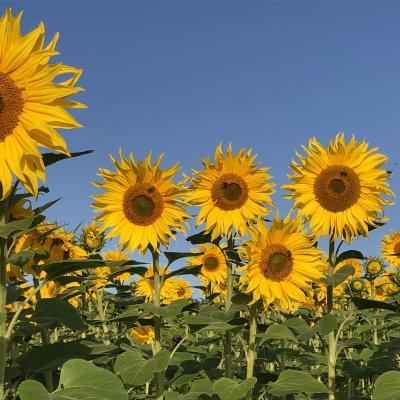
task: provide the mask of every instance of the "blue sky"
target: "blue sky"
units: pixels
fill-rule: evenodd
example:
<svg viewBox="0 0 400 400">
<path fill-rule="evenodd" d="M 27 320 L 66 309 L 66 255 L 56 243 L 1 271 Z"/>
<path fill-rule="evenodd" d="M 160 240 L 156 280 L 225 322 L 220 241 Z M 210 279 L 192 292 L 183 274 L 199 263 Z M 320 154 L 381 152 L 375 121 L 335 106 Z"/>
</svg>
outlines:
<svg viewBox="0 0 400 400">
<path fill-rule="evenodd" d="M 67 64 L 84 68 L 84 74 L 79 84 L 87 90 L 78 98 L 90 107 L 73 114 L 85 125 L 84 129 L 63 132 L 72 151 L 95 148 L 95 154 L 79 159 L 68 160 L 49 169 L 47 185 L 52 189 L 47 199 L 64 198 L 49 213 L 50 217 L 74 226 L 83 221 L 88 223 L 92 215 L 89 196 L 95 192 L 90 182 L 95 179 L 98 167 L 110 167 L 109 154 L 117 154 L 119 147 L 126 153 L 133 151 L 136 158 L 143 158 L 150 149 L 156 154 L 165 152 L 165 165 L 179 161 L 186 173 L 200 166 L 200 158 L 212 153 L 218 142 L 232 143 L 235 149 L 242 147 L 253 148 L 264 165 L 272 167 L 271 172 L 279 186 L 287 182 L 288 165 L 297 149 L 313 135 L 325 144 L 340 130 L 364 139 L 390 157 L 388 168 L 394 171 L 392 185 L 393 191 L 400 193 L 399 175 L 400 85 L 400 54 L 398 44 L 400 33 L 400 2 L 263 2 L 237 1 L 201 2 L 67 1 L 2 2 L 3 7 L 11 5 L 14 12 L 24 9 L 23 31 L 30 30 L 42 20 L 49 35 L 60 32 L 58 59 Z M 379 255 L 379 241 L 385 231 L 400 229 L 399 215 L 400 205 L 386 209 L 391 221 L 388 226 L 373 233 L 369 241 L 361 240 L 353 245 L 371 255 Z M 280 190 L 273 196 L 281 214 L 285 214 L 292 203 L 281 198 Z M 180 239 L 174 249 L 185 249 L 185 243 Z"/>
</svg>

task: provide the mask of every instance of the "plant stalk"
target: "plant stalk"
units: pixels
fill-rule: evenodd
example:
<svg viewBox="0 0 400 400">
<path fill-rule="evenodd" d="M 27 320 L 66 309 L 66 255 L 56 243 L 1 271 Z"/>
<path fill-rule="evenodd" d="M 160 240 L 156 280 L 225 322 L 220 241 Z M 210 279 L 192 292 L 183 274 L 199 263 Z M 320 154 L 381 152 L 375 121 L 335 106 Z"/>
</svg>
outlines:
<svg viewBox="0 0 400 400">
<path fill-rule="evenodd" d="M 224 349 L 225 363 L 225 373 L 227 378 L 231 379 L 233 378 L 232 357 L 232 333 L 228 330 L 226 333 Z M 229 312 L 231 307 L 232 300 L 233 284 L 233 274 L 232 267 L 231 263 L 227 262 L 227 284 L 226 282 L 227 290 L 227 295 L 225 301 L 225 312 Z M 233 251 L 234 246 L 233 239 L 229 238 L 228 241 L 228 250 Z"/>
<path fill-rule="evenodd" d="M 247 353 L 247 366 L 246 377 L 247 379 L 253 377 L 254 373 L 254 366 L 257 355 L 256 346 L 257 322 L 257 308 L 256 304 L 252 304 L 249 308 L 249 333 Z M 251 388 L 247 395 L 247 400 L 251 400 L 252 396 L 252 390 Z"/>
<path fill-rule="evenodd" d="M 328 335 L 328 388 L 330 391 L 328 398 L 330 400 L 335 400 L 335 387 L 336 371 L 335 373 L 336 365 L 336 345 L 335 332 L 331 331 Z M 335 245 L 334 241 L 329 241 L 329 264 L 328 275 L 332 275 L 334 272 L 335 263 L 334 257 Z M 327 287 L 327 312 L 332 314 L 333 310 L 333 286 L 329 285 Z"/>
<path fill-rule="evenodd" d="M 152 251 L 153 265 L 153 303 L 155 307 L 159 307 L 160 303 L 161 283 L 159 265 L 159 255 L 156 249 Z M 155 338 L 153 347 L 154 351 L 154 355 L 161 351 L 161 327 L 162 323 L 161 316 L 157 315 L 154 315 L 154 324 Z M 157 372 L 154 376 L 156 388 L 156 396 L 157 400 L 162 400 L 164 391 L 163 384 L 163 372 Z"/>
</svg>

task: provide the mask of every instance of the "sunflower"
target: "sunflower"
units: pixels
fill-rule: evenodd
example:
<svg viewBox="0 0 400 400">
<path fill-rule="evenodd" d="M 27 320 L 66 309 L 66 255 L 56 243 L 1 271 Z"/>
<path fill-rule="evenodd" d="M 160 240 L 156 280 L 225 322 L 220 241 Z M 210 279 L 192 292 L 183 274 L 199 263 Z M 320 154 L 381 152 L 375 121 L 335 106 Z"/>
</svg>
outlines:
<svg viewBox="0 0 400 400">
<path fill-rule="evenodd" d="M 218 304 L 227 297 L 227 287 L 225 282 L 216 283 L 210 280 L 204 276 L 200 274 L 198 277 L 201 282 L 202 286 L 200 289 L 204 294 L 206 296 L 208 296 L 213 295 L 212 300 L 212 302 Z"/>
<path fill-rule="evenodd" d="M 375 299 L 379 301 L 383 301 L 387 299 L 389 297 L 399 292 L 399 288 L 394 284 L 390 276 L 386 275 L 383 276 L 378 278 L 373 282 L 371 282 L 371 286 L 373 283 L 375 286 Z"/>
<path fill-rule="evenodd" d="M 346 145 L 343 133 L 339 133 L 330 143 L 328 148 L 324 148 L 315 138 L 310 140 L 308 148 L 303 146 L 306 156 L 298 154 L 299 162 L 293 161 L 291 168 L 294 174 L 289 176 L 293 183 L 282 186 L 292 192 L 285 198 L 294 199 L 294 207 L 299 209 L 300 214 L 308 219 L 313 232 L 318 236 L 329 235 L 331 241 L 339 237 L 348 242 L 353 238 L 359 235 L 367 236 L 369 227 L 377 227 L 379 221 L 385 220 L 382 207 L 393 203 L 383 196 L 393 197 L 393 193 L 388 186 L 389 177 L 387 171 L 380 167 L 388 160 L 385 156 L 376 152 L 377 148 L 368 149 L 368 144 L 364 141 L 356 142 L 354 135 Z"/>
<path fill-rule="evenodd" d="M 129 335 L 134 338 L 136 342 L 142 345 L 145 344 L 151 344 L 155 338 L 155 334 L 153 328 L 150 326 L 139 326 L 141 327 L 136 327 L 129 330 Z"/>
<path fill-rule="evenodd" d="M 263 221 L 259 221 L 258 227 L 251 228 L 251 238 L 245 245 L 244 258 L 248 260 L 248 264 L 245 268 L 241 280 L 247 287 L 245 292 L 253 294 L 253 303 L 262 298 L 266 307 L 273 302 L 279 309 L 292 310 L 294 304 L 305 303 L 312 290 L 311 282 L 317 282 L 322 275 L 321 271 L 322 251 L 313 246 L 314 242 L 304 229 L 302 220 L 298 217 L 287 216 L 283 221 L 277 215 L 268 229 Z"/>
<path fill-rule="evenodd" d="M 104 260 L 117 262 L 120 261 L 124 261 L 129 260 L 129 258 L 126 253 L 123 252 L 119 250 L 110 250 L 106 252 L 101 253 Z M 124 272 L 117 275 L 114 279 L 117 281 L 121 282 L 129 280 L 131 277 L 131 273 L 129 272 Z M 126 267 L 114 268 L 109 268 L 107 266 L 109 273 L 121 272 L 123 271 L 127 268 Z"/>
<path fill-rule="evenodd" d="M 232 235 L 233 228 L 243 237 L 248 231 L 247 221 L 272 213 L 266 206 L 274 206 L 270 197 L 273 191 L 274 183 L 268 182 L 271 177 L 267 172 L 270 168 L 260 168 L 260 163 L 255 162 L 256 155 L 252 155 L 250 150 L 246 152 L 243 148 L 234 156 L 230 144 L 224 156 L 221 143 L 216 147 L 214 163 L 209 159 L 203 159 L 202 163 L 204 167 L 204 171 L 193 171 L 194 177 L 190 178 L 192 184 L 186 198 L 189 204 L 200 206 L 200 210 L 197 220 L 198 225 L 205 223 L 205 230 L 212 233 L 212 240 L 223 234 Z"/>
<path fill-rule="evenodd" d="M 49 59 L 58 53 L 55 49 L 59 34 L 55 35 L 48 45 L 44 46 L 45 29 L 42 22 L 33 30 L 25 35 L 21 35 L 20 26 L 22 12 L 13 17 L 9 7 L 0 21 L 0 183 L 3 199 L 11 190 L 13 173 L 28 191 L 36 196 L 38 192 L 38 179 L 45 181 L 45 167 L 38 148 L 43 147 L 64 154 L 69 154 L 65 141 L 55 128 L 77 128 L 81 126 L 64 108 L 84 108 L 83 104 L 66 99 L 84 89 L 75 86 L 83 71 L 60 63 L 54 64 L 49 64 Z M 60 81 L 59 76 L 68 74 L 67 80 Z"/>
<path fill-rule="evenodd" d="M 395 266 L 400 267 L 400 232 L 395 231 L 390 234 L 391 235 L 386 235 L 383 239 L 381 243 L 381 251 L 383 258 L 391 264 Z"/>
<path fill-rule="evenodd" d="M 366 276 L 370 279 L 374 279 L 383 273 L 383 272 L 386 268 L 386 266 L 383 260 L 383 259 L 375 257 L 370 257 L 365 261 L 364 266 L 364 268 Z"/>
<path fill-rule="evenodd" d="M 91 252 L 96 252 L 100 251 L 103 247 L 105 243 L 105 236 L 103 231 L 102 233 L 101 227 L 94 221 L 89 225 L 85 225 L 82 233 L 80 239 L 82 246 L 86 251 Z"/>
<path fill-rule="evenodd" d="M 189 284 L 189 282 L 184 279 L 180 278 L 169 278 L 167 280 L 166 293 L 168 290 L 167 298 L 164 299 L 164 304 L 170 304 L 171 302 L 176 300 L 190 298 L 193 294 L 192 290 Z"/>
<path fill-rule="evenodd" d="M 144 276 L 145 277 L 139 277 L 136 283 L 135 288 L 135 292 L 136 296 L 141 296 L 145 297 L 146 301 L 149 302 L 153 300 L 154 283 L 154 279 L 153 268 L 149 267 Z M 162 281 L 160 293 L 160 299 L 162 303 L 170 302 L 171 295 L 171 291 L 174 287 L 173 278 L 163 278 Z M 162 278 L 166 273 L 167 271 L 165 267 L 159 269 L 159 273 Z"/>
<path fill-rule="evenodd" d="M 168 246 L 169 238 L 174 236 L 174 231 L 184 232 L 183 224 L 189 216 L 184 209 L 181 200 L 183 193 L 182 187 L 172 181 L 173 176 L 178 172 L 177 163 L 165 170 L 160 169 L 160 163 L 162 159 L 162 154 L 152 166 L 151 151 L 144 161 L 135 161 L 131 153 L 128 161 L 120 152 L 121 161 L 110 158 L 116 169 L 116 172 L 100 169 L 99 176 L 103 178 L 104 182 L 94 182 L 95 186 L 106 191 L 94 197 L 95 201 L 93 206 L 100 214 L 96 219 L 104 224 L 103 229 L 110 229 L 107 235 L 111 238 L 119 236 L 119 244 L 130 251 L 137 249 L 144 254 L 150 244 L 154 250 L 160 245 Z"/>
<path fill-rule="evenodd" d="M 48 259 L 47 262 L 53 262 L 65 260 L 82 259 L 86 257 L 87 255 L 86 251 L 74 243 L 74 233 L 65 231 L 63 227 L 58 227 L 54 224 L 47 224 L 49 225 L 44 225 L 37 228 L 40 233 L 45 236 L 43 247 L 48 255 Z"/>
<path fill-rule="evenodd" d="M 220 283 L 225 281 L 227 276 L 227 266 L 224 254 L 219 247 L 214 244 L 200 244 L 198 250 L 193 250 L 194 254 L 195 252 L 203 253 L 195 257 L 190 257 L 188 264 L 193 267 L 196 266 L 201 266 L 201 270 L 200 273 L 209 280 L 215 283 Z"/>
</svg>

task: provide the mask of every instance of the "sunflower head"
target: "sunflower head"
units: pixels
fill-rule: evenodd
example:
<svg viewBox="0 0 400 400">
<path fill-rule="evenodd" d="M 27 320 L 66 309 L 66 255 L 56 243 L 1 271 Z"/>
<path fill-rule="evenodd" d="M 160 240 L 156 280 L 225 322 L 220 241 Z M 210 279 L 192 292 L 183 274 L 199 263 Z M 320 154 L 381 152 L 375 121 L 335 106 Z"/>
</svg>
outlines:
<svg viewBox="0 0 400 400">
<path fill-rule="evenodd" d="M 383 207 L 392 203 L 389 199 L 394 195 L 388 186 L 389 175 L 383 167 L 388 158 L 376 152 L 376 148 L 368 149 L 368 144 L 364 141 L 357 142 L 354 135 L 346 145 L 343 133 L 339 133 L 326 149 L 315 138 L 311 139 L 308 147 L 303 146 L 306 156 L 298 154 L 299 162 L 293 162 L 291 167 L 293 174 L 289 176 L 293 183 L 282 186 L 291 192 L 287 197 L 294 200 L 294 206 L 298 209 L 300 214 L 308 220 L 313 231 L 316 236 L 328 235 L 332 241 L 338 237 L 348 242 L 359 235 L 367 236 L 369 228 L 379 226 L 379 221 L 385 221 Z"/>
<path fill-rule="evenodd" d="M 160 245 L 168 246 L 170 239 L 176 231 L 184 232 L 185 221 L 189 216 L 184 209 L 182 201 L 183 189 L 180 184 L 174 183 L 172 179 L 179 169 L 176 164 L 165 170 L 160 169 L 162 155 L 152 165 L 150 152 L 144 161 L 135 162 L 132 152 L 128 160 L 120 153 L 120 161 L 110 158 L 116 170 L 112 171 L 101 169 L 98 175 L 102 178 L 103 182 L 94 182 L 95 186 L 105 191 L 101 194 L 94 196 L 95 201 L 93 205 L 96 212 L 100 213 L 96 220 L 102 223 L 104 230 L 110 229 L 106 236 L 111 238 L 119 236 L 119 244 L 130 251 L 137 249 L 144 254 L 150 246 L 155 250 Z"/>
<path fill-rule="evenodd" d="M 262 298 L 266 307 L 273 302 L 277 307 L 287 310 L 293 310 L 296 304 L 305 303 L 312 291 L 311 283 L 318 281 L 321 276 L 322 251 L 313 246 L 314 241 L 304 229 L 302 220 L 298 217 L 287 217 L 282 221 L 277 215 L 269 229 L 261 220 L 256 228 L 252 229 L 250 241 L 246 243 L 247 251 L 243 252 L 249 264 L 244 268 L 244 273 L 241 279 L 247 286 L 246 292 L 253 294 L 253 303 Z"/>
<path fill-rule="evenodd" d="M 354 279 L 352 280 L 348 283 L 348 287 L 351 293 L 360 294 L 361 294 L 364 292 L 365 292 L 367 286 L 365 280 L 366 279 L 359 278 L 358 279 Z"/>
<path fill-rule="evenodd" d="M 383 239 L 381 243 L 381 252 L 384 260 L 394 266 L 400 267 L 400 232 L 395 231 L 390 234 L 386 235 Z"/>
<path fill-rule="evenodd" d="M 129 259 L 128 255 L 124 252 L 117 249 L 113 250 L 110 250 L 101 254 L 103 259 L 109 261 L 117 262 L 121 261 L 125 261 L 129 260 Z M 131 273 L 127 271 L 123 272 L 125 270 L 127 270 L 127 267 L 120 267 L 116 268 L 109 268 L 110 273 L 121 272 L 119 275 L 115 276 L 114 280 L 121 282 L 128 281 L 131 277 Z"/>
<path fill-rule="evenodd" d="M 155 334 L 153 328 L 150 326 L 139 326 L 141 327 L 136 327 L 129 330 L 129 334 L 137 343 L 142 345 L 145 344 L 151 344 L 155 338 Z"/>
<path fill-rule="evenodd" d="M 231 235 L 233 230 L 244 236 L 248 231 L 247 221 L 269 214 L 273 204 L 270 197 L 273 192 L 274 184 L 268 181 L 272 178 L 268 173 L 268 168 L 261 168 L 259 163 L 255 162 L 256 155 L 252 155 L 251 150 L 242 149 L 235 155 L 230 145 L 224 154 L 221 143 L 216 149 L 214 162 L 207 158 L 202 160 L 204 171 L 193 171 L 190 188 L 186 198 L 189 204 L 200 206 L 200 210 L 197 220 L 197 224 L 207 223 L 205 227 L 207 232 L 212 232 L 212 240 L 224 234 Z"/>
<path fill-rule="evenodd" d="M 85 225 L 82 233 L 80 239 L 83 248 L 90 253 L 94 253 L 100 251 L 104 247 L 105 241 L 105 235 L 100 226 L 94 221 L 89 225 Z"/>
<path fill-rule="evenodd" d="M 192 297 L 193 293 L 188 281 L 184 279 L 180 278 L 167 278 L 167 284 L 165 287 L 165 295 L 164 304 L 169 304 L 173 301 Z"/>
<path fill-rule="evenodd" d="M 200 273 L 209 280 L 216 283 L 224 282 L 226 280 L 227 272 L 227 266 L 224 254 L 220 248 L 214 244 L 200 244 L 198 249 L 192 251 L 195 253 L 197 252 L 202 253 L 195 257 L 190 257 L 188 264 L 191 266 L 201 266 Z"/>
<path fill-rule="evenodd" d="M 381 275 L 384 270 L 385 270 L 386 266 L 383 260 L 383 259 L 378 258 L 374 257 L 369 257 L 364 264 L 364 268 L 366 276 L 369 279 L 374 279 Z"/>
<path fill-rule="evenodd" d="M 20 24 L 22 12 L 14 17 L 9 7 L 0 21 L 0 91 L 0 198 L 4 198 L 10 191 L 14 175 L 28 191 L 36 196 L 38 192 L 38 179 L 45 181 L 45 167 L 38 147 L 42 147 L 68 155 L 67 145 L 56 129 L 60 128 L 67 129 L 82 127 L 65 109 L 70 108 L 84 108 L 83 104 L 71 100 L 68 98 L 84 89 L 75 86 L 83 71 L 60 63 L 53 64 L 49 63 L 50 58 L 58 54 L 55 48 L 58 38 L 57 33 L 47 45 L 44 44 L 45 30 L 43 23 L 28 33 L 22 36 Z M 68 75 L 65 80 L 59 78 L 64 75 Z"/>
</svg>

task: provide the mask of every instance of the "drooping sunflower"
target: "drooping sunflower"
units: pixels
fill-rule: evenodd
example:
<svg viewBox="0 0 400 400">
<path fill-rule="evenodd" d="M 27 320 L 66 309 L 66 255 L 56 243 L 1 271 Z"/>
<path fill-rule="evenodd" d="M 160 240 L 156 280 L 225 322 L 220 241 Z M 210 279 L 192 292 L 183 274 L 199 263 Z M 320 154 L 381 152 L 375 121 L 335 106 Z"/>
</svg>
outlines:
<svg viewBox="0 0 400 400">
<path fill-rule="evenodd" d="M 119 236 L 119 244 L 125 249 L 132 251 L 138 249 L 141 253 L 145 253 L 150 245 L 156 250 L 159 244 L 168 246 L 169 238 L 174 237 L 174 231 L 184 232 L 185 220 L 189 218 L 189 214 L 185 211 L 181 200 L 183 189 L 180 184 L 174 183 L 172 179 L 178 170 L 177 163 L 163 171 L 160 167 L 162 155 L 152 165 L 150 152 L 144 161 L 135 161 L 131 153 L 128 161 L 120 152 L 121 161 L 110 158 L 116 169 L 116 172 L 100 169 L 99 175 L 105 182 L 94 182 L 95 186 L 106 191 L 93 197 L 95 201 L 93 206 L 100 214 L 97 218 L 103 225 L 104 229 L 110 229 L 107 236 L 112 238 Z"/>
<path fill-rule="evenodd" d="M 194 253 L 198 252 L 203 253 L 195 257 L 190 257 L 188 263 L 191 266 L 200 266 L 201 264 L 201 269 L 200 273 L 209 280 L 215 283 L 225 282 L 227 275 L 227 266 L 225 257 L 223 253 L 219 247 L 214 244 L 200 244 L 198 249 L 193 251 Z"/>
<path fill-rule="evenodd" d="M 331 241 L 339 237 L 348 242 L 353 238 L 359 235 L 367 236 L 369 226 L 376 227 L 378 222 L 385 220 L 383 207 L 391 204 L 390 198 L 393 194 L 388 185 L 389 173 L 382 167 L 387 160 L 386 156 L 376 153 L 377 148 L 368 149 L 368 144 L 363 140 L 357 143 L 354 134 L 346 145 L 343 133 L 339 133 L 330 143 L 328 148 L 323 147 L 315 138 L 310 139 L 308 148 L 303 146 L 306 156 L 298 154 L 299 162 L 293 162 L 291 167 L 293 174 L 288 176 L 294 183 L 284 185 L 291 193 L 285 197 L 294 200 L 294 207 L 298 208 L 300 215 L 305 216 L 309 222 L 314 234 L 318 236 L 329 235 Z"/>
<path fill-rule="evenodd" d="M 396 232 L 389 234 L 384 237 L 381 243 L 381 251 L 383 258 L 391 264 L 395 266 L 400 267 L 400 232 Z"/>
<path fill-rule="evenodd" d="M 191 186 L 186 198 L 189 204 L 199 206 L 200 209 L 197 220 L 198 225 L 205 223 L 205 230 L 212 233 L 212 240 L 223 234 L 231 235 L 233 229 L 243 236 L 248 232 L 247 221 L 272 213 L 268 206 L 272 208 L 273 204 L 270 196 L 274 192 L 273 188 L 275 185 L 269 181 L 272 177 L 267 172 L 270 168 L 261 168 L 259 163 L 255 162 L 256 155 L 251 154 L 251 150 L 240 149 L 236 156 L 233 152 L 230 144 L 224 155 L 221 143 L 215 149 L 215 159 L 213 163 L 209 158 L 201 160 L 205 170 L 199 171 L 193 171 L 194 176 L 190 178 Z"/>
<path fill-rule="evenodd" d="M 265 306 L 274 303 L 279 309 L 292 310 L 297 304 L 306 302 L 308 295 L 312 292 L 311 282 L 317 282 L 322 275 L 321 271 L 322 255 L 321 250 L 313 246 L 314 242 L 310 235 L 305 231 L 302 220 L 298 217 L 287 216 L 283 221 L 277 215 L 268 229 L 263 221 L 259 221 L 258 226 L 251 229 L 251 239 L 245 244 L 246 248 L 243 257 L 248 260 L 248 264 L 245 268 L 241 280 L 247 287 L 245 292 L 253 294 L 253 303 L 262 298 Z"/>
<path fill-rule="evenodd" d="M 44 46 L 45 29 L 42 22 L 33 30 L 25 35 L 21 35 L 20 24 L 22 12 L 15 17 L 8 8 L 0 21 L 0 190 L 0 198 L 4 198 L 10 191 L 14 174 L 31 194 L 37 195 L 38 189 L 38 179 L 45 181 L 45 169 L 39 147 L 43 147 L 65 154 L 69 154 L 66 143 L 61 135 L 57 132 L 56 128 L 68 129 L 82 127 L 64 108 L 84 108 L 83 104 L 67 99 L 84 89 L 75 86 L 83 71 L 60 63 L 50 64 L 49 59 L 58 53 L 55 49 L 58 38 L 58 32 L 53 38 L 48 45 Z M 67 80 L 60 81 L 59 77 L 68 74 Z"/>
</svg>

